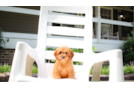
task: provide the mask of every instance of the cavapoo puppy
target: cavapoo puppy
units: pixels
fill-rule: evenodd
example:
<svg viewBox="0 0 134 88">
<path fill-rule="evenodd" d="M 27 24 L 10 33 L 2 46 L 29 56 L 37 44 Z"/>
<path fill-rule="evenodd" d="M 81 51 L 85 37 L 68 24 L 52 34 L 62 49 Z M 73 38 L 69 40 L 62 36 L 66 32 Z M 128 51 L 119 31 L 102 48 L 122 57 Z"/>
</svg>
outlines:
<svg viewBox="0 0 134 88">
<path fill-rule="evenodd" d="M 69 78 L 75 79 L 75 74 L 73 64 L 72 59 L 74 55 L 73 51 L 69 48 L 67 46 L 64 46 L 57 48 L 54 53 L 54 55 L 56 59 L 55 66 L 54 64 L 53 77 L 54 79 Z"/>
</svg>

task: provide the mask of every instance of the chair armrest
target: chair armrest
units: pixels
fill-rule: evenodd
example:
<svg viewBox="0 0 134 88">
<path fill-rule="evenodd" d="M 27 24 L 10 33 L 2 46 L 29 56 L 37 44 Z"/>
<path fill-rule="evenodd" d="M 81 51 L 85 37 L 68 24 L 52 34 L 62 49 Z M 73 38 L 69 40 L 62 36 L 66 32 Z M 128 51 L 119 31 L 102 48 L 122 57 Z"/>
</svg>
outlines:
<svg viewBox="0 0 134 88">
<path fill-rule="evenodd" d="M 12 65 L 11 71 L 9 79 L 9 82 L 14 81 L 18 80 L 17 79 L 18 74 L 20 74 L 21 73 L 21 74 L 25 74 L 26 73 L 22 73 L 20 71 L 20 69 L 24 70 L 23 72 L 25 72 L 25 65 L 26 64 L 22 64 L 26 62 L 27 55 L 28 51 L 28 49 L 32 49 L 27 43 L 23 42 L 17 42 L 17 45 L 16 46 L 14 55 Z"/>
<path fill-rule="evenodd" d="M 109 81 L 112 82 L 123 82 L 124 80 L 124 76 L 123 65 L 122 50 L 120 49 L 113 49 L 115 50 L 111 50 L 99 53 L 92 53 L 92 55 L 89 55 L 93 58 L 88 58 L 87 57 L 88 53 L 83 53 L 85 54 L 84 57 L 85 58 L 86 58 L 88 59 L 83 59 L 85 60 L 83 66 L 84 67 L 83 72 L 84 72 L 88 75 L 84 75 L 82 80 L 87 80 L 87 76 L 89 75 L 89 72 L 91 68 L 94 64 L 95 63 L 96 63 L 109 60 L 110 66 Z"/>
<path fill-rule="evenodd" d="M 117 35 L 118 32 L 116 32 L 112 35 Z"/>
<path fill-rule="evenodd" d="M 109 60 L 110 66 L 109 81 L 109 87 L 112 88 L 113 88 L 113 84 L 113 83 L 117 83 L 114 85 L 114 88 L 122 88 L 124 81 L 124 76 L 123 65 L 122 50 L 118 49 L 114 49 L 116 50 L 111 50 L 100 53 L 95 53 L 94 57 L 93 55 L 94 59 L 94 63 L 100 62 L 104 61 Z M 111 85 L 112 87 L 110 87 Z"/>
<path fill-rule="evenodd" d="M 101 62 L 102 61 L 109 60 L 110 66 L 110 68 L 109 81 L 114 82 L 120 82 L 124 81 L 124 77 L 123 64 L 122 54 L 122 50 L 118 49 L 114 49 L 116 50 L 111 50 L 100 53 L 96 53 L 98 54 L 94 55 L 94 59 L 92 61 L 94 60 L 94 63 Z"/>
<path fill-rule="evenodd" d="M 93 72 L 92 81 L 100 81 L 100 77 L 102 65 L 104 61 L 101 62 L 97 63 L 96 62 L 93 66 Z"/>
</svg>

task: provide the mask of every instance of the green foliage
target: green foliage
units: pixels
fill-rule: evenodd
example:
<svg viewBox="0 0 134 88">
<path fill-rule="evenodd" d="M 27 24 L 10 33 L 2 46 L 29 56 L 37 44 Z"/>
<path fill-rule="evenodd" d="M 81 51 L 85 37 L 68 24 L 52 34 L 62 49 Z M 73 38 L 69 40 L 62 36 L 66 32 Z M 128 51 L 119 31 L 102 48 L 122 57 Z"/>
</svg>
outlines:
<svg viewBox="0 0 134 88">
<path fill-rule="evenodd" d="M 55 63 L 56 60 L 50 60 L 51 63 Z"/>
<path fill-rule="evenodd" d="M 83 49 L 77 49 L 71 48 L 73 52 L 82 53 L 83 53 Z"/>
<path fill-rule="evenodd" d="M 33 65 L 32 69 L 32 73 L 38 73 L 38 69 L 36 65 Z"/>
<path fill-rule="evenodd" d="M 93 74 L 93 66 L 90 70 L 90 74 Z"/>
<path fill-rule="evenodd" d="M 3 64 L 5 65 L 1 65 L 0 68 L 0 73 L 10 72 L 11 70 L 11 65 L 9 65 L 5 63 Z"/>
<path fill-rule="evenodd" d="M 73 62 L 74 65 L 82 65 L 84 63 L 82 62 Z"/>
<path fill-rule="evenodd" d="M 133 73 L 134 73 L 134 66 L 129 65 L 125 65 L 123 68 L 124 70 L 124 74 Z"/>
<path fill-rule="evenodd" d="M 106 74 L 104 75 L 109 74 L 109 66 L 103 66 L 102 65 L 101 74 Z"/>
<path fill-rule="evenodd" d="M 123 65 L 124 74 L 127 74 L 134 73 L 134 66 L 130 65 L 125 65 L 124 67 Z M 109 66 L 102 66 L 101 73 L 103 75 L 109 75 Z M 94 73 L 93 72 L 93 66 L 90 71 L 90 74 Z"/>
<path fill-rule="evenodd" d="M 55 51 L 57 49 L 53 47 L 47 47 L 46 50 L 50 50 Z"/>
<path fill-rule="evenodd" d="M 93 52 L 96 53 L 93 51 L 98 50 L 94 47 L 92 47 Z"/>
<path fill-rule="evenodd" d="M 123 63 L 125 64 L 129 64 L 130 61 L 134 61 L 134 39 L 129 39 L 125 41 L 124 40 L 122 47 L 119 47 L 122 49 L 123 53 Z"/>
<path fill-rule="evenodd" d="M 2 34 L 3 28 L 2 30 L 0 26 L 0 49 L 4 48 L 1 46 L 6 44 L 5 43 L 9 41 L 9 39 L 4 39 L 2 38 Z"/>
<path fill-rule="evenodd" d="M 109 66 L 102 66 L 101 73 L 101 74 L 106 75 L 110 74 L 109 73 Z M 90 74 L 94 73 L 93 72 L 93 66 L 90 70 Z"/>
<path fill-rule="evenodd" d="M 82 53 L 83 53 L 83 49 L 81 49 L 71 48 L 73 52 Z M 50 50 L 54 51 L 58 48 L 54 47 L 47 47 L 46 50 Z M 93 52 L 96 50 L 98 50 L 94 47 L 92 47 Z"/>
</svg>

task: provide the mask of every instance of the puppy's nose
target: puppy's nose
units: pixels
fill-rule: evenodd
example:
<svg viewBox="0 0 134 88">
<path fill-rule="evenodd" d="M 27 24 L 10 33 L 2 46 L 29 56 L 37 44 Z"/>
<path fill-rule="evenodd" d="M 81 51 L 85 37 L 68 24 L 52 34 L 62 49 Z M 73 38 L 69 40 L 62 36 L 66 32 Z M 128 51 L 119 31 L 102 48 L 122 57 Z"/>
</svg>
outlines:
<svg viewBox="0 0 134 88">
<path fill-rule="evenodd" d="M 62 60 L 63 59 L 66 57 L 62 56 Z"/>
</svg>

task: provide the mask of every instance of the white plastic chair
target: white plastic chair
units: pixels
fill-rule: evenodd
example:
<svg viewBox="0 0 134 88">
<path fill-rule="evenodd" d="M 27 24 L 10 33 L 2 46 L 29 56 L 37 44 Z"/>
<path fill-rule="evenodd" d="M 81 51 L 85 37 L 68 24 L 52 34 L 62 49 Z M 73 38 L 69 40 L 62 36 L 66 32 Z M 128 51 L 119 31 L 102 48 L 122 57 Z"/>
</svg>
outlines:
<svg viewBox="0 0 134 88">
<path fill-rule="evenodd" d="M 89 74 L 90 70 L 94 63 L 97 63 L 102 61 L 109 60 L 110 64 L 110 68 L 109 81 L 114 82 L 119 82 L 124 81 L 123 67 L 122 56 L 122 51 L 118 49 L 114 50 L 107 51 L 102 53 L 97 53 L 97 54 L 92 52 L 92 8 L 91 6 L 87 7 L 72 7 L 74 6 L 69 7 L 63 6 L 64 7 L 59 6 L 55 7 L 50 7 L 42 6 L 41 8 L 39 22 L 38 35 L 37 44 L 37 48 L 33 49 L 27 44 L 23 42 L 17 42 L 17 43 L 14 56 L 13 61 L 12 67 L 9 79 L 9 82 L 26 81 L 36 81 L 38 82 L 43 81 L 44 83 L 51 82 L 66 82 L 64 81 L 70 82 L 79 81 L 84 82 L 88 82 L 89 80 Z M 57 80 L 52 78 L 53 68 L 54 64 L 52 63 L 45 63 L 45 59 L 55 59 L 54 54 L 53 56 L 54 51 L 46 51 L 46 46 L 55 47 L 59 47 L 63 45 L 72 48 L 76 48 L 83 49 L 83 53 L 74 53 L 73 61 L 82 61 L 84 65 L 74 65 L 74 69 L 76 73 L 76 76 L 75 76 L 77 80 L 71 79 L 61 79 Z M 38 77 L 36 78 L 28 76 L 26 71 L 29 67 L 25 65 L 27 65 L 28 59 L 29 57 L 34 59 L 36 62 L 38 66 Z M 84 25 L 84 29 L 72 28 L 67 27 L 63 27 L 47 26 L 48 22 L 65 24 Z M 68 13 L 80 13 L 85 14 L 85 16 L 81 16 L 68 14 L 69 15 L 55 13 L 51 11 L 67 12 Z M 69 39 L 64 36 L 79 36 L 83 37 L 83 40 L 79 40 Z M 47 34 L 51 34 L 60 35 L 60 36 L 64 35 L 63 37 L 51 38 L 47 38 Z M 32 61 L 31 60 L 30 64 L 34 62 Z"/>
<path fill-rule="evenodd" d="M 102 38 L 104 39 L 105 38 L 110 39 L 114 39 L 119 40 L 119 32 L 117 32 L 112 35 L 112 32 L 110 24 L 101 24 L 102 29 L 101 27 L 102 33 Z M 114 36 L 115 35 L 117 36 Z"/>
</svg>

